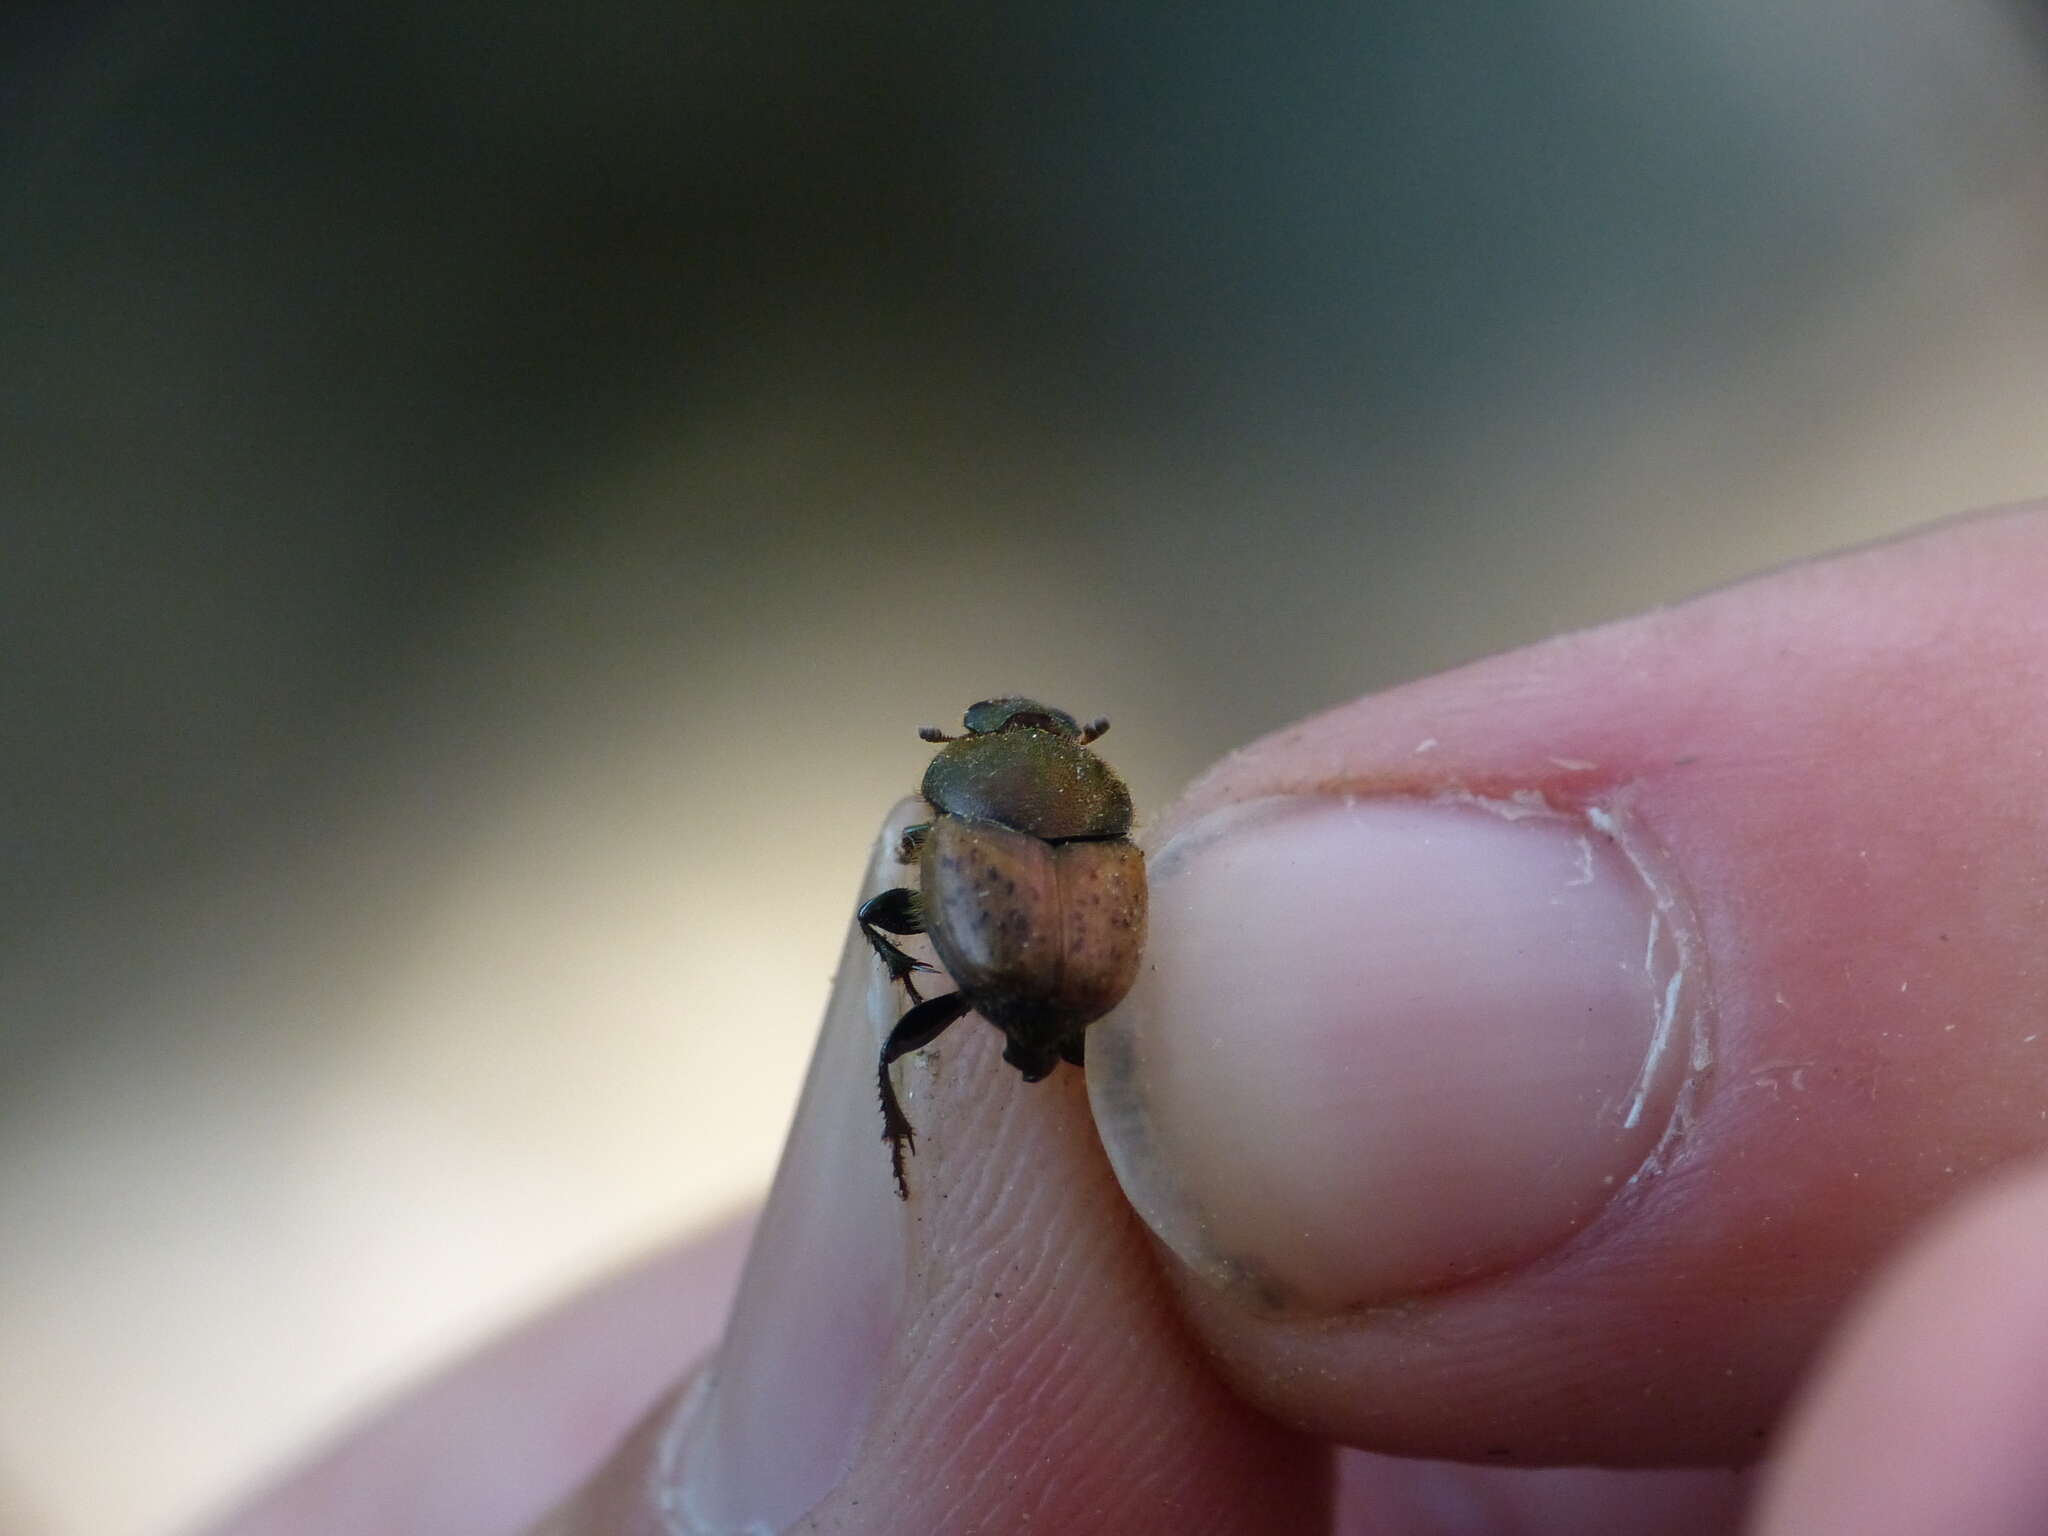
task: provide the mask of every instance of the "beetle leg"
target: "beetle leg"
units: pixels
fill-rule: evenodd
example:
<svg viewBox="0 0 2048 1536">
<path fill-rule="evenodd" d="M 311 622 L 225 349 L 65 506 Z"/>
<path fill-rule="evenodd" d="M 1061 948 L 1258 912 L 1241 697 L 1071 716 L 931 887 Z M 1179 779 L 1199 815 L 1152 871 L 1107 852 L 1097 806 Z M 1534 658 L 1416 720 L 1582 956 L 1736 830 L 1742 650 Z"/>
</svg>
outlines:
<svg viewBox="0 0 2048 1536">
<path fill-rule="evenodd" d="M 1085 1034 L 1077 1030 L 1060 1044 L 1060 1055 L 1067 1062 L 1077 1067 L 1085 1068 Z"/>
<path fill-rule="evenodd" d="M 1082 727 L 1078 740 L 1079 744 L 1085 746 L 1105 735 L 1110 727 L 1108 718 L 1097 718 Z"/>
<path fill-rule="evenodd" d="M 898 862 L 908 864 L 916 862 L 931 831 L 931 822 L 910 825 L 904 828 L 899 840 L 897 851 Z"/>
<path fill-rule="evenodd" d="M 913 957 L 881 935 L 883 930 L 900 935 L 913 935 L 926 931 L 918 892 L 906 887 L 882 892 L 864 903 L 857 911 L 857 921 L 863 934 L 887 969 L 892 981 L 901 982 L 915 1004 L 924 1000 L 910 978 L 914 971 L 933 971 L 934 967 Z"/>
<path fill-rule="evenodd" d="M 900 1057 L 927 1045 L 968 1011 L 971 1005 L 961 993 L 954 992 L 918 1003 L 898 1020 L 881 1048 L 878 1077 L 885 1138 L 890 1145 L 893 1176 L 901 1199 L 909 1198 L 904 1169 L 904 1154 L 915 1150 L 915 1134 L 897 1099 L 890 1071 L 891 1064 Z"/>
</svg>

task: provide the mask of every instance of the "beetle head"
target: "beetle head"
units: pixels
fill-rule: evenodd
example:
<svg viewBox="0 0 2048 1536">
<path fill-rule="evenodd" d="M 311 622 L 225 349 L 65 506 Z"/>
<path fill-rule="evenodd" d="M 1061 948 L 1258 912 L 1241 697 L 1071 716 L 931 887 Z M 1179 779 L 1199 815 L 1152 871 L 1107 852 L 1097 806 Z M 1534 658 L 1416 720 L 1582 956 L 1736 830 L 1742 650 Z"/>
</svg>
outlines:
<svg viewBox="0 0 2048 1536">
<path fill-rule="evenodd" d="M 1067 713 L 1032 699 L 1011 696 L 982 701 L 973 705 L 964 713 L 963 724 L 970 735 L 991 734 L 1013 728 L 1039 728 L 1076 740 L 1082 735 L 1080 724 Z"/>
</svg>

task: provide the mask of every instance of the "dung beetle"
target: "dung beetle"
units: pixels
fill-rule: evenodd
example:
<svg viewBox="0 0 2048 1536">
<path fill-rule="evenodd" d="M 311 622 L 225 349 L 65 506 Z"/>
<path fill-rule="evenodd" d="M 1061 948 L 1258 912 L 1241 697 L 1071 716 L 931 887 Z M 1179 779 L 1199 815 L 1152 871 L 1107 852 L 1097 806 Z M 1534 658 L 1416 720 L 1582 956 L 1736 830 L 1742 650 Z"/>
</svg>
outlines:
<svg viewBox="0 0 2048 1536">
<path fill-rule="evenodd" d="M 1109 729 L 1107 719 L 1081 725 L 1069 714 L 1026 697 L 1004 697 L 977 702 L 965 712 L 962 736 L 923 727 L 919 736 L 940 746 L 919 788 L 935 815 L 905 830 L 898 851 L 899 862 L 919 864 L 919 886 L 890 889 L 866 901 L 856 912 L 860 930 L 912 1002 L 881 1048 L 878 1075 L 884 1130 L 899 1198 L 909 1198 L 903 1158 L 915 1149 L 914 1132 L 895 1094 L 890 1067 L 900 1057 L 925 1046 L 972 1009 L 1005 1034 L 1003 1059 L 1031 1083 L 1047 1077 L 1061 1061 L 1084 1064 L 1084 1029 L 1120 1002 L 1135 978 L 1145 934 L 1147 891 L 1142 854 L 1128 837 L 1133 817 L 1129 791 L 1119 776 L 1088 747 Z M 919 995 L 913 973 L 933 970 L 883 936 L 927 934 L 958 990 L 928 999 Z"/>
</svg>

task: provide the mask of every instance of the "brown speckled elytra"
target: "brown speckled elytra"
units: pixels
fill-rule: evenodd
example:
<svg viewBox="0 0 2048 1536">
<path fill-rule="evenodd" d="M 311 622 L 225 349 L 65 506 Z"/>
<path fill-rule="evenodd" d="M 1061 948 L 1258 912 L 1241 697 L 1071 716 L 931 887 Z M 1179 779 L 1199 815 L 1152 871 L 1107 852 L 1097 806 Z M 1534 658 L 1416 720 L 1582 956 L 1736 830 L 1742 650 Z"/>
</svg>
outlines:
<svg viewBox="0 0 2048 1536">
<path fill-rule="evenodd" d="M 1072 716 L 1031 699 L 1006 696 L 970 706 L 957 738 L 927 726 L 919 735 L 942 746 L 925 772 L 920 792 L 935 812 L 932 820 L 906 828 L 898 851 L 900 862 L 920 865 L 920 888 L 883 891 L 859 907 L 856 922 L 893 979 L 902 983 L 913 1005 L 895 1024 L 881 1049 L 878 1084 L 898 1197 L 909 1198 L 903 1158 L 915 1148 L 914 1132 L 897 1099 L 889 1067 L 895 1060 L 930 1043 L 971 1009 L 1005 1034 L 1004 1059 L 1030 1083 L 1047 1077 L 1062 1060 L 1083 1065 L 1085 1028 L 1120 1002 L 1135 978 L 1146 930 L 1147 890 L 1142 855 L 1129 838 L 1132 812 L 1128 787 L 1088 746 L 1108 730 L 1107 719 L 1080 726 Z M 926 1000 L 917 992 L 912 973 L 932 970 L 882 936 L 927 933 L 958 990 Z"/>
</svg>

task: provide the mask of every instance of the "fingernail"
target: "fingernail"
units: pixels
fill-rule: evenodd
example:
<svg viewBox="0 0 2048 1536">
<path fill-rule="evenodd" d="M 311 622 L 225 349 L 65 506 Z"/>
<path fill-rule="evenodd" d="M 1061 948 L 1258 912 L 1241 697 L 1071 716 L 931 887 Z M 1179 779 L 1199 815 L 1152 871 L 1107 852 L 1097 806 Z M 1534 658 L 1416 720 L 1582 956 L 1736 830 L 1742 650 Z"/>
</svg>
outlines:
<svg viewBox="0 0 2048 1536">
<path fill-rule="evenodd" d="M 1330 1312 L 1417 1296 L 1507 1269 L 1561 1245 L 1664 1154 L 1706 1060 L 1699 947 L 1681 894 L 1621 809 L 1579 814 L 1465 797 L 1457 801 L 1284 798 L 1228 808 L 1183 831 L 1152 859 L 1152 928 L 1144 974 L 1125 1006 L 1090 1032 L 1089 1081 L 1098 1127 L 1135 1209 L 1189 1267 L 1265 1306 Z"/>
<path fill-rule="evenodd" d="M 901 1009 L 867 946 L 852 927 L 788 1142 L 746 1266 L 727 1332 L 712 1365 L 681 1407 L 664 1445 L 660 1503 L 671 1529 L 692 1536 L 763 1535 L 793 1526 L 848 1475 L 897 1328 L 907 1286 L 902 1207 L 894 1197 L 873 1089 L 876 1056 L 884 1026 Z M 899 836 L 922 806 L 906 801 L 893 812 L 879 839 L 858 899 L 900 882 L 902 870 L 892 856 Z"/>
</svg>

